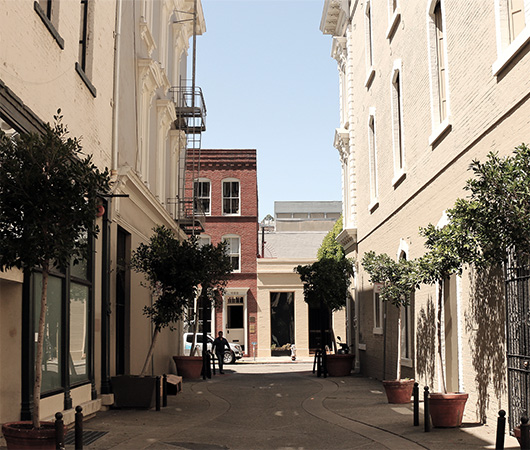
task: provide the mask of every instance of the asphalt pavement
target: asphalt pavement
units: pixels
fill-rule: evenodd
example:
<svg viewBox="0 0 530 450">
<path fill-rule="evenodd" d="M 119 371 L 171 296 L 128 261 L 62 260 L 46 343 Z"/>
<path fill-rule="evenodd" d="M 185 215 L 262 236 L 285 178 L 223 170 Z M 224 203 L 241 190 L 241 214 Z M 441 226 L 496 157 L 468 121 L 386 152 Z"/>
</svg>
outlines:
<svg viewBox="0 0 530 450">
<path fill-rule="evenodd" d="M 426 434 L 421 413 L 419 426 L 414 427 L 412 405 L 389 405 L 380 382 L 356 375 L 338 378 L 330 377 L 318 377 L 312 373 L 312 360 L 290 362 L 289 357 L 257 361 L 249 359 L 225 367 L 225 375 L 218 374 L 207 380 L 184 380 L 182 391 L 177 396 L 168 396 L 168 405 L 160 410 L 112 410 L 101 412 L 84 423 L 85 436 L 96 440 L 84 445 L 85 449 L 169 449 L 176 450 L 271 449 L 292 450 L 357 449 L 368 450 L 391 449 L 400 450 L 495 449 L 495 426 L 469 424 L 457 429 L 433 429 Z M 505 449 L 518 449 L 517 440 L 506 435 Z"/>
</svg>

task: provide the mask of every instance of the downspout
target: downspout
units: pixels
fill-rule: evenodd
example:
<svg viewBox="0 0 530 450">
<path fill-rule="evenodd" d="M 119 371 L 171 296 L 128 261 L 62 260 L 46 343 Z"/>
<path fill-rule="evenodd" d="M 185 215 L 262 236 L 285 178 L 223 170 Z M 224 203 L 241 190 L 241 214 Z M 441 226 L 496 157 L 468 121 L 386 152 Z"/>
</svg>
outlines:
<svg viewBox="0 0 530 450">
<path fill-rule="evenodd" d="M 119 85 L 120 76 L 119 78 L 120 70 L 120 52 L 121 48 L 120 44 L 121 32 L 122 6 L 122 0 L 117 0 L 116 13 L 115 47 L 114 64 L 113 96 L 113 106 L 112 129 L 112 144 L 111 175 L 116 175 L 118 166 L 118 131 L 117 133 L 118 125 L 118 100 L 120 84 Z"/>
</svg>

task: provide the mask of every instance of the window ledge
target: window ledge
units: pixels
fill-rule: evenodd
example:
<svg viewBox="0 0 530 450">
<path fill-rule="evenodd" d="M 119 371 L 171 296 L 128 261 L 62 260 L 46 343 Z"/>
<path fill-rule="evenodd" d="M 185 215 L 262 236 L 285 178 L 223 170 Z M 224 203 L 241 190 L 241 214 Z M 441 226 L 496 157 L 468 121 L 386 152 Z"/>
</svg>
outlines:
<svg viewBox="0 0 530 450">
<path fill-rule="evenodd" d="M 413 363 L 412 359 L 408 358 L 401 358 L 401 362 L 400 360 L 401 366 L 402 366 L 406 367 L 411 368 L 413 367 Z"/>
<path fill-rule="evenodd" d="M 392 185 L 394 188 L 406 177 L 406 173 L 404 169 L 400 169 L 394 176 L 392 180 Z"/>
<path fill-rule="evenodd" d="M 372 65 L 369 70 L 365 82 L 365 86 L 368 90 L 369 89 L 375 76 L 375 70 Z"/>
<path fill-rule="evenodd" d="M 97 93 L 96 89 L 88 78 L 86 74 L 82 68 L 81 68 L 80 64 L 76 62 L 75 67 L 76 71 L 79 75 L 87 87 L 94 98 L 95 98 Z"/>
<path fill-rule="evenodd" d="M 492 66 L 492 71 L 494 76 L 498 76 L 501 71 L 510 63 L 521 50 L 530 40 L 530 26 L 527 26 L 508 47 L 504 49 Z"/>
<path fill-rule="evenodd" d="M 373 330 L 373 334 L 377 335 L 381 335 L 383 334 L 383 330 L 382 328 L 378 328 L 374 327 Z"/>
<path fill-rule="evenodd" d="M 364 350 L 365 351 L 367 347 L 365 343 L 359 343 L 358 345 L 358 349 L 360 350 Z"/>
<path fill-rule="evenodd" d="M 34 3 L 34 9 L 58 45 L 64 51 L 64 39 L 60 35 L 53 24 L 48 18 L 46 14 L 40 5 L 36 0 Z"/>
<path fill-rule="evenodd" d="M 389 26 L 386 33 L 386 38 L 390 40 L 393 36 L 396 30 L 401 18 L 400 8 L 396 8 L 392 17 L 390 21 Z"/>
<path fill-rule="evenodd" d="M 379 206 L 379 202 L 378 198 L 376 198 L 369 204 L 368 209 L 370 212 L 371 213 Z"/>
<path fill-rule="evenodd" d="M 451 118 L 449 115 L 442 123 L 438 125 L 429 138 L 429 145 L 432 146 L 440 139 L 442 135 L 452 128 Z"/>
</svg>

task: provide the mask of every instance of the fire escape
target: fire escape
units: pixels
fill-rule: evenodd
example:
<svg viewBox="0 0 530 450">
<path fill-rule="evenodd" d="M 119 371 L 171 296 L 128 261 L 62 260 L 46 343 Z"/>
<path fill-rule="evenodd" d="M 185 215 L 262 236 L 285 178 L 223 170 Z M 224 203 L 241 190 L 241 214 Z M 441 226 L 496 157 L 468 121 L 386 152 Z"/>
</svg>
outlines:
<svg viewBox="0 0 530 450">
<path fill-rule="evenodd" d="M 200 154 L 202 133 L 206 130 L 206 109 L 201 88 L 195 86 L 196 72 L 196 47 L 197 25 L 197 0 L 194 0 L 194 7 L 192 13 L 181 11 L 183 13 L 192 14 L 193 18 L 188 20 L 193 21 L 193 39 L 192 80 L 181 80 L 179 86 L 171 88 L 171 92 L 176 111 L 175 129 L 181 131 L 185 137 L 185 145 L 179 146 L 179 177 L 177 198 L 167 200 L 175 205 L 173 216 L 183 231 L 189 235 L 194 235 L 204 231 L 205 212 L 195 188 L 195 182 L 200 176 Z"/>
</svg>

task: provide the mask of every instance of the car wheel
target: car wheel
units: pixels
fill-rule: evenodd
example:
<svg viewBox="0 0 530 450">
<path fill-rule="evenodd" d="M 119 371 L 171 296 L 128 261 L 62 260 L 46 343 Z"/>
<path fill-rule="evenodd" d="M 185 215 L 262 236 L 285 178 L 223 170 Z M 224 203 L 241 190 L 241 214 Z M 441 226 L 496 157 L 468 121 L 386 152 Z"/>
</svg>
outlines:
<svg viewBox="0 0 530 450">
<path fill-rule="evenodd" d="M 232 351 L 226 351 L 223 356 L 223 363 L 226 364 L 231 364 L 235 362 L 235 356 Z"/>
</svg>

